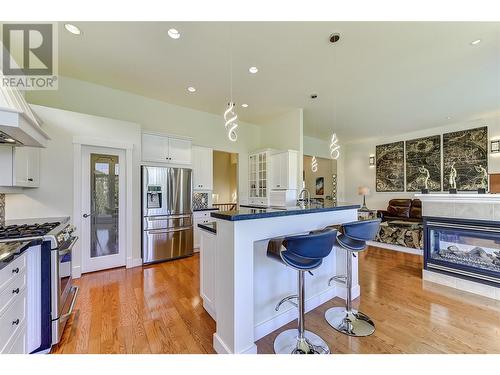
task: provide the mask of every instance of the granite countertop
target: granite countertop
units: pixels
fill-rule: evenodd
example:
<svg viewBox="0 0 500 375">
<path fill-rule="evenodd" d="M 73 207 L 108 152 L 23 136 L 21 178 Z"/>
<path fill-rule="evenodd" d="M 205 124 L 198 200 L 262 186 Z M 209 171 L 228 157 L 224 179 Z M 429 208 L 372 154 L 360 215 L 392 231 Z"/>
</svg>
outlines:
<svg viewBox="0 0 500 375">
<path fill-rule="evenodd" d="M 17 242 L 0 243 L 0 270 L 7 266 L 10 263 L 21 255 L 28 248 L 33 245 L 32 241 L 19 241 Z"/>
<path fill-rule="evenodd" d="M 193 212 L 206 211 L 215 211 L 220 209 L 216 207 L 208 207 L 206 208 L 201 208 L 193 209 Z"/>
<path fill-rule="evenodd" d="M 343 202 L 334 203 L 332 202 L 326 202 L 324 203 L 316 203 L 303 207 L 299 206 L 295 206 L 283 208 L 254 208 L 243 206 L 239 206 L 237 210 L 231 211 L 226 211 L 212 212 L 211 216 L 218 219 L 233 221 L 259 219 L 272 217 L 298 215 L 340 210 L 355 209 L 359 209 L 361 205 Z"/>
<path fill-rule="evenodd" d="M 198 227 L 204 230 L 211 232 L 215 234 L 217 233 L 217 226 L 216 222 L 209 222 L 211 223 L 199 224 L 198 223 Z"/>
</svg>

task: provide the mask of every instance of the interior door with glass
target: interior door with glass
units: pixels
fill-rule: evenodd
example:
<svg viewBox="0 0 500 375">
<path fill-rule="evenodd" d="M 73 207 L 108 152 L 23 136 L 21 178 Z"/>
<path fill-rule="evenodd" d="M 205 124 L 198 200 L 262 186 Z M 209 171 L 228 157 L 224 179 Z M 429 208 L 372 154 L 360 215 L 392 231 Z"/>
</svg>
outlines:
<svg viewBox="0 0 500 375">
<path fill-rule="evenodd" d="M 125 265 L 125 188 L 125 151 L 116 149 L 92 147 L 82 147 L 82 154 L 82 272 L 91 272 Z"/>
</svg>

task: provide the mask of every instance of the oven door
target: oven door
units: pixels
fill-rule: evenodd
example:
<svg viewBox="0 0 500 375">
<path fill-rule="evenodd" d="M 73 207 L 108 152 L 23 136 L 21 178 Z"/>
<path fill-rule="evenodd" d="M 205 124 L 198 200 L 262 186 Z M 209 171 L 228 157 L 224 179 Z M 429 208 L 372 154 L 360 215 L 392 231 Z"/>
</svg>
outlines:
<svg viewBox="0 0 500 375">
<path fill-rule="evenodd" d="M 68 244 L 62 244 L 60 248 L 52 251 L 53 263 L 53 278 L 52 315 L 53 322 L 52 331 L 52 343 L 54 344 L 59 342 L 63 332 L 66 322 L 72 313 L 79 288 L 72 285 L 71 270 L 72 250 L 79 237 L 76 237 L 70 240 Z"/>
</svg>

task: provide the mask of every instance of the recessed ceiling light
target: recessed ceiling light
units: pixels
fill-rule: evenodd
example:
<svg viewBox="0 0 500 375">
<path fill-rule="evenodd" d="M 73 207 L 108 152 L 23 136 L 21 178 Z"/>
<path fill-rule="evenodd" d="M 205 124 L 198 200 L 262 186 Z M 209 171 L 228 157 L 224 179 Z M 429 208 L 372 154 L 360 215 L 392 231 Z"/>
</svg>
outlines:
<svg viewBox="0 0 500 375">
<path fill-rule="evenodd" d="M 453 117 L 450 116 L 447 116 L 446 119 L 449 120 Z"/>
<path fill-rule="evenodd" d="M 192 93 L 196 92 L 196 88 L 191 86 L 187 88 L 188 93 L 189 92 Z"/>
<path fill-rule="evenodd" d="M 252 74 L 256 74 L 258 72 L 258 68 L 254 66 L 253 66 L 249 68 L 249 72 Z"/>
<path fill-rule="evenodd" d="M 245 103 L 241 105 L 243 108 L 247 108 L 248 106 L 249 105 Z"/>
<path fill-rule="evenodd" d="M 168 35 L 173 39 L 179 39 L 180 37 L 180 33 L 177 29 L 173 28 L 172 28 L 168 30 Z"/>
<path fill-rule="evenodd" d="M 477 39 L 473 41 L 472 40 L 471 45 L 476 45 L 480 43 L 481 41 L 481 39 Z"/>
<path fill-rule="evenodd" d="M 67 24 L 64 25 L 65 29 L 69 32 L 75 35 L 81 35 L 82 33 L 80 29 L 75 25 L 67 23 Z"/>
<path fill-rule="evenodd" d="M 338 33 L 333 33 L 332 35 L 331 33 L 329 40 L 331 43 L 335 43 L 339 41 L 340 39 L 340 34 Z"/>
</svg>

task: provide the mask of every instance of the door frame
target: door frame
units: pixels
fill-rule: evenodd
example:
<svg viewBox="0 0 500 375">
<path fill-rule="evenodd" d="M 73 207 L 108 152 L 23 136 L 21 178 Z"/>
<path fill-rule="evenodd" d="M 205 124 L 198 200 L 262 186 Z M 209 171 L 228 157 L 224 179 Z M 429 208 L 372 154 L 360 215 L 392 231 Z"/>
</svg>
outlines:
<svg viewBox="0 0 500 375">
<path fill-rule="evenodd" d="M 91 254 L 92 248 L 92 219 L 88 218 L 81 221 L 80 231 L 82 234 L 80 241 L 82 248 L 81 256 L 82 262 L 82 273 L 93 272 L 118 267 L 125 266 L 126 262 L 126 246 L 125 237 L 127 232 L 126 227 L 126 173 L 124 168 L 125 156 L 125 150 L 115 148 L 90 146 L 84 145 L 82 148 L 82 213 L 92 213 L 92 199 L 90 199 L 92 188 L 92 155 L 96 154 L 101 155 L 109 155 L 116 156 L 118 160 L 119 171 L 118 180 L 119 178 L 118 225 L 118 253 L 92 258 Z"/>
<path fill-rule="evenodd" d="M 77 233 L 81 238 L 82 216 L 82 146 L 88 146 L 125 150 L 125 186 L 126 188 L 124 209 L 126 217 L 125 222 L 126 231 L 124 240 L 125 254 L 125 264 L 128 269 L 142 264 L 142 259 L 134 259 L 133 254 L 132 242 L 133 228 L 133 194 L 133 149 L 134 145 L 132 143 L 118 142 L 97 138 L 81 136 L 73 136 L 73 223 L 76 227 Z M 72 278 L 79 278 L 82 273 L 82 268 L 83 252 L 81 246 L 81 241 L 77 241 L 73 249 L 72 270 Z"/>
</svg>

